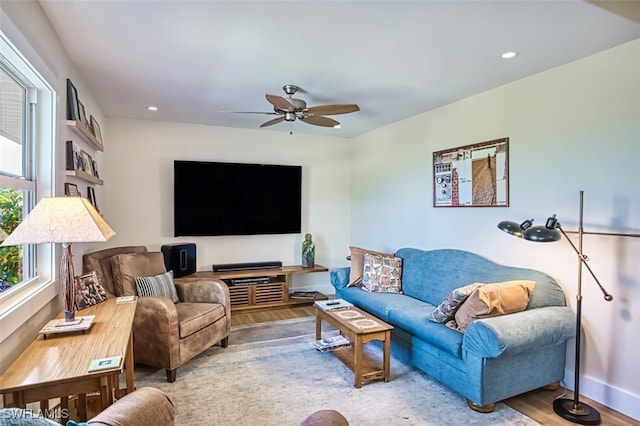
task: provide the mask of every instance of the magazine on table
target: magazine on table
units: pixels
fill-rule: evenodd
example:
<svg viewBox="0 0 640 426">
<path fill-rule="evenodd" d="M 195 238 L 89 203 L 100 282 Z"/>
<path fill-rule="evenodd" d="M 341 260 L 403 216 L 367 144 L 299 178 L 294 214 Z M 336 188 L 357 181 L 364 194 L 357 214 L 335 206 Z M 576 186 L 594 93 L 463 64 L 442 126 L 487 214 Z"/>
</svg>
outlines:
<svg viewBox="0 0 640 426">
<path fill-rule="evenodd" d="M 319 351 L 324 352 L 331 351 L 342 348 L 351 346 L 351 341 L 345 337 L 341 335 L 335 335 L 337 336 L 324 337 L 323 339 L 317 340 L 314 343 L 315 348 Z"/>
<path fill-rule="evenodd" d="M 319 300 L 314 302 L 314 305 L 319 309 L 326 312 L 329 311 L 339 310 L 352 308 L 353 304 L 343 299 L 332 299 L 330 300 Z"/>
</svg>

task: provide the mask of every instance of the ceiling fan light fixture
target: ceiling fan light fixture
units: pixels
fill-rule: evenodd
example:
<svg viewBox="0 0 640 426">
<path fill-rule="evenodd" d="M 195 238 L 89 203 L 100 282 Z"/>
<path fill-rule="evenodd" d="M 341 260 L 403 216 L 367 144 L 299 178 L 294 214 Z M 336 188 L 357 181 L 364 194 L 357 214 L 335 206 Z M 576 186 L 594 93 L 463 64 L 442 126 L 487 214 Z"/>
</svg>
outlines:
<svg viewBox="0 0 640 426">
<path fill-rule="evenodd" d="M 285 111 L 284 116 L 285 121 L 294 121 L 296 120 L 296 116 L 295 112 L 286 112 Z"/>
</svg>

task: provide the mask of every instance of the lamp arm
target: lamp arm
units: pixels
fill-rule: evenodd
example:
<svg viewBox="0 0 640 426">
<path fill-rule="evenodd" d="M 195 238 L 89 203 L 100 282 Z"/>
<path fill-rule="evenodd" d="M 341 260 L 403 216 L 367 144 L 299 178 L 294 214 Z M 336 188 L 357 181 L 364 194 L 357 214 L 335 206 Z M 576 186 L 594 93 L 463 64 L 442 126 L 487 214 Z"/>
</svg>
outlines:
<svg viewBox="0 0 640 426">
<path fill-rule="evenodd" d="M 592 277 L 599 287 L 603 294 L 606 301 L 613 301 L 613 296 L 607 292 L 594 273 L 587 262 L 588 258 L 586 255 L 580 253 L 580 252 L 573 242 L 569 238 L 567 234 L 561 226 L 560 223 L 556 223 L 556 227 L 562 234 L 578 256 L 583 265 L 587 268 Z"/>
</svg>

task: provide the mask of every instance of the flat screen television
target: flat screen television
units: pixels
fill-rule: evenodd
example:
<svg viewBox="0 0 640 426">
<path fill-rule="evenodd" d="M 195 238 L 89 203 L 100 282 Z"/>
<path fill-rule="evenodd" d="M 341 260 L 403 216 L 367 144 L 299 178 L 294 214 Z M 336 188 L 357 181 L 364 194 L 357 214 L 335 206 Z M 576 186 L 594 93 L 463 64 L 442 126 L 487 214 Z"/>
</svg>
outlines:
<svg viewBox="0 0 640 426">
<path fill-rule="evenodd" d="M 302 170 L 300 166 L 238 163 L 174 160 L 174 236 L 216 236 L 278 234 L 301 233 L 301 190 Z"/>
</svg>

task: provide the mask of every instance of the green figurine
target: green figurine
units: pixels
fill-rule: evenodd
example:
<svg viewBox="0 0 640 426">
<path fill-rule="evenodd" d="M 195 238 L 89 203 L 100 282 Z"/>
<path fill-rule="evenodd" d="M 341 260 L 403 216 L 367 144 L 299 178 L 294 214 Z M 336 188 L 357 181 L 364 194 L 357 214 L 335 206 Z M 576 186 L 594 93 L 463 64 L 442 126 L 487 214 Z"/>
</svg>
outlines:
<svg viewBox="0 0 640 426">
<path fill-rule="evenodd" d="M 315 244 L 312 240 L 312 234 L 309 233 L 305 234 L 305 239 L 302 244 L 302 267 L 307 268 L 313 268 L 315 264 Z"/>
</svg>

